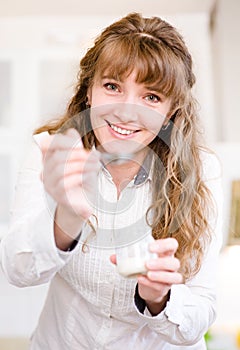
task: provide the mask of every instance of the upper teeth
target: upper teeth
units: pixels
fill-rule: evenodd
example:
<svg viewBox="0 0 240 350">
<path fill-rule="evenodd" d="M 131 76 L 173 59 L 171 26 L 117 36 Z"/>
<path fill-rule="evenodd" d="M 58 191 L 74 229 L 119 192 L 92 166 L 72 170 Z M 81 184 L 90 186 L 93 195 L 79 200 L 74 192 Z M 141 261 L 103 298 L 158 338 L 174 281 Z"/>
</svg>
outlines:
<svg viewBox="0 0 240 350">
<path fill-rule="evenodd" d="M 124 135 L 128 135 L 134 133 L 134 131 L 129 130 L 120 128 L 120 127 L 115 126 L 111 124 L 110 123 L 110 127 L 115 131 L 119 133 Z"/>
</svg>

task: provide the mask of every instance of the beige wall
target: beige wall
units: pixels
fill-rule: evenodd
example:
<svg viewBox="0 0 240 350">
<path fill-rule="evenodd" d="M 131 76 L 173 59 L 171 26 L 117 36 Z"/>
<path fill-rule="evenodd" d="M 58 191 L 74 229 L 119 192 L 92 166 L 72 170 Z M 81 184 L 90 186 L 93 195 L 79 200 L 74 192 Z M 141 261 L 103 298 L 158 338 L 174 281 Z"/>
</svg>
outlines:
<svg viewBox="0 0 240 350">
<path fill-rule="evenodd" d="M 240 142 L 240 0 L 219 0 L 217 9 L 215 27 L 213 38 L 213 64 L 215 84 L 215 101 L 217 116 L 217 120 L 216 127 L 218 131 L 218 137 L 219 141 L 234 142 Z"/>
</svg>

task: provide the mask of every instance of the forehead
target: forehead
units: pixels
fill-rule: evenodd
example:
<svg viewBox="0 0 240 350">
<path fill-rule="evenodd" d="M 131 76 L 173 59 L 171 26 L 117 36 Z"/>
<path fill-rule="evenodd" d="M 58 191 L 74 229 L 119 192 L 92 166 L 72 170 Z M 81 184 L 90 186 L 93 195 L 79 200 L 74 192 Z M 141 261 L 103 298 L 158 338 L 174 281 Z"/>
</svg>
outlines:
<svg viewBox="0 0 240 350">
<path fill-rule="evenodd" d="M 154 41 L 147 37 L 127 37 L 123 36 L 114 40 L 107 42 L 99 54 L 96 66 L 95 74 L 94 78 L 97 79 L 107 76 L 115 79 L 119 81 L 125 80 L 128 76 L 134 72 L 135 76 L 135 82 L 153 88 L 168 97 L 176 98 L 183 91 L 184 81 L 184 71 L 182 66 L 175 56 L 171 53 L 169 48 L 164 47 L 161 43 Z"/>
</svg>

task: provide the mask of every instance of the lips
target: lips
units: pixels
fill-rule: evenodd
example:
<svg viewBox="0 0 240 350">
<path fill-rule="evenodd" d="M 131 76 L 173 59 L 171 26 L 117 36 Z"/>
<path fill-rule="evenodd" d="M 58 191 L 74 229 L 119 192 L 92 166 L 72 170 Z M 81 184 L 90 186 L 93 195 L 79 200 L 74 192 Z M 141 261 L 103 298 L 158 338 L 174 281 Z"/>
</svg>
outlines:
<svg viewBox="0 0 240 350">
<path fill-rule="evenodd" d="M 123 128 L 119 126 L 109 123 L 111 122 L 106 121 L 110 128 L 114 131 L 121 135 L 130 135 L 139 131 L 140 130 L 133 130 L 125 128 Z"/>
</svg>

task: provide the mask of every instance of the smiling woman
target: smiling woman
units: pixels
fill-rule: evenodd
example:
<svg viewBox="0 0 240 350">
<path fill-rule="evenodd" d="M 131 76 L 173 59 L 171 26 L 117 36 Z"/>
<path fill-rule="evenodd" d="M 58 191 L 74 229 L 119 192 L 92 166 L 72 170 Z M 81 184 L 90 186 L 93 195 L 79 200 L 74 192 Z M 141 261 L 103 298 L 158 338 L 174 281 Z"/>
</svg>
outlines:
<svg viewBox="0 0 240 350">
<path fill-rule="evenodd" d="M 157 17 L 145 18 L 134 12 L 107 27 L 81 60 L 78 84 L 64 116 L 36 130 L 32 156 L 35 167 L 27 165 L 20 177 L 10 231 L 1 244 L 4 271 L 12 283 L 21 287 L 40 284 L 51 281 L 48 296 L 37 327 L 31 339 L 31 350 L 54 349 L 121 349 L 127 346 L 132 349 L 190 349 L 194 350 L 206 349 L 203 336 L 215 318 L 215 282 L 217 258 L 221 241 L 221 183 L 216 158 L 200 144 L 196 109 L 192 89 L 195 79 L 192 69 L 192 59 L 182 37 L 171 25 Z M 150 237 L 151 244 L 141 246 L 139 259 L 140 275 L 131 269 L 134 278 L 125 278 L 116 254 L 118 248 L 139 247 L 141 242 Z M 124 154 L 124 162 L 114 162 L 116 155 Z M 128 254 L 128 262 L 134 261 L 133 256 Z"/>
</svg>

